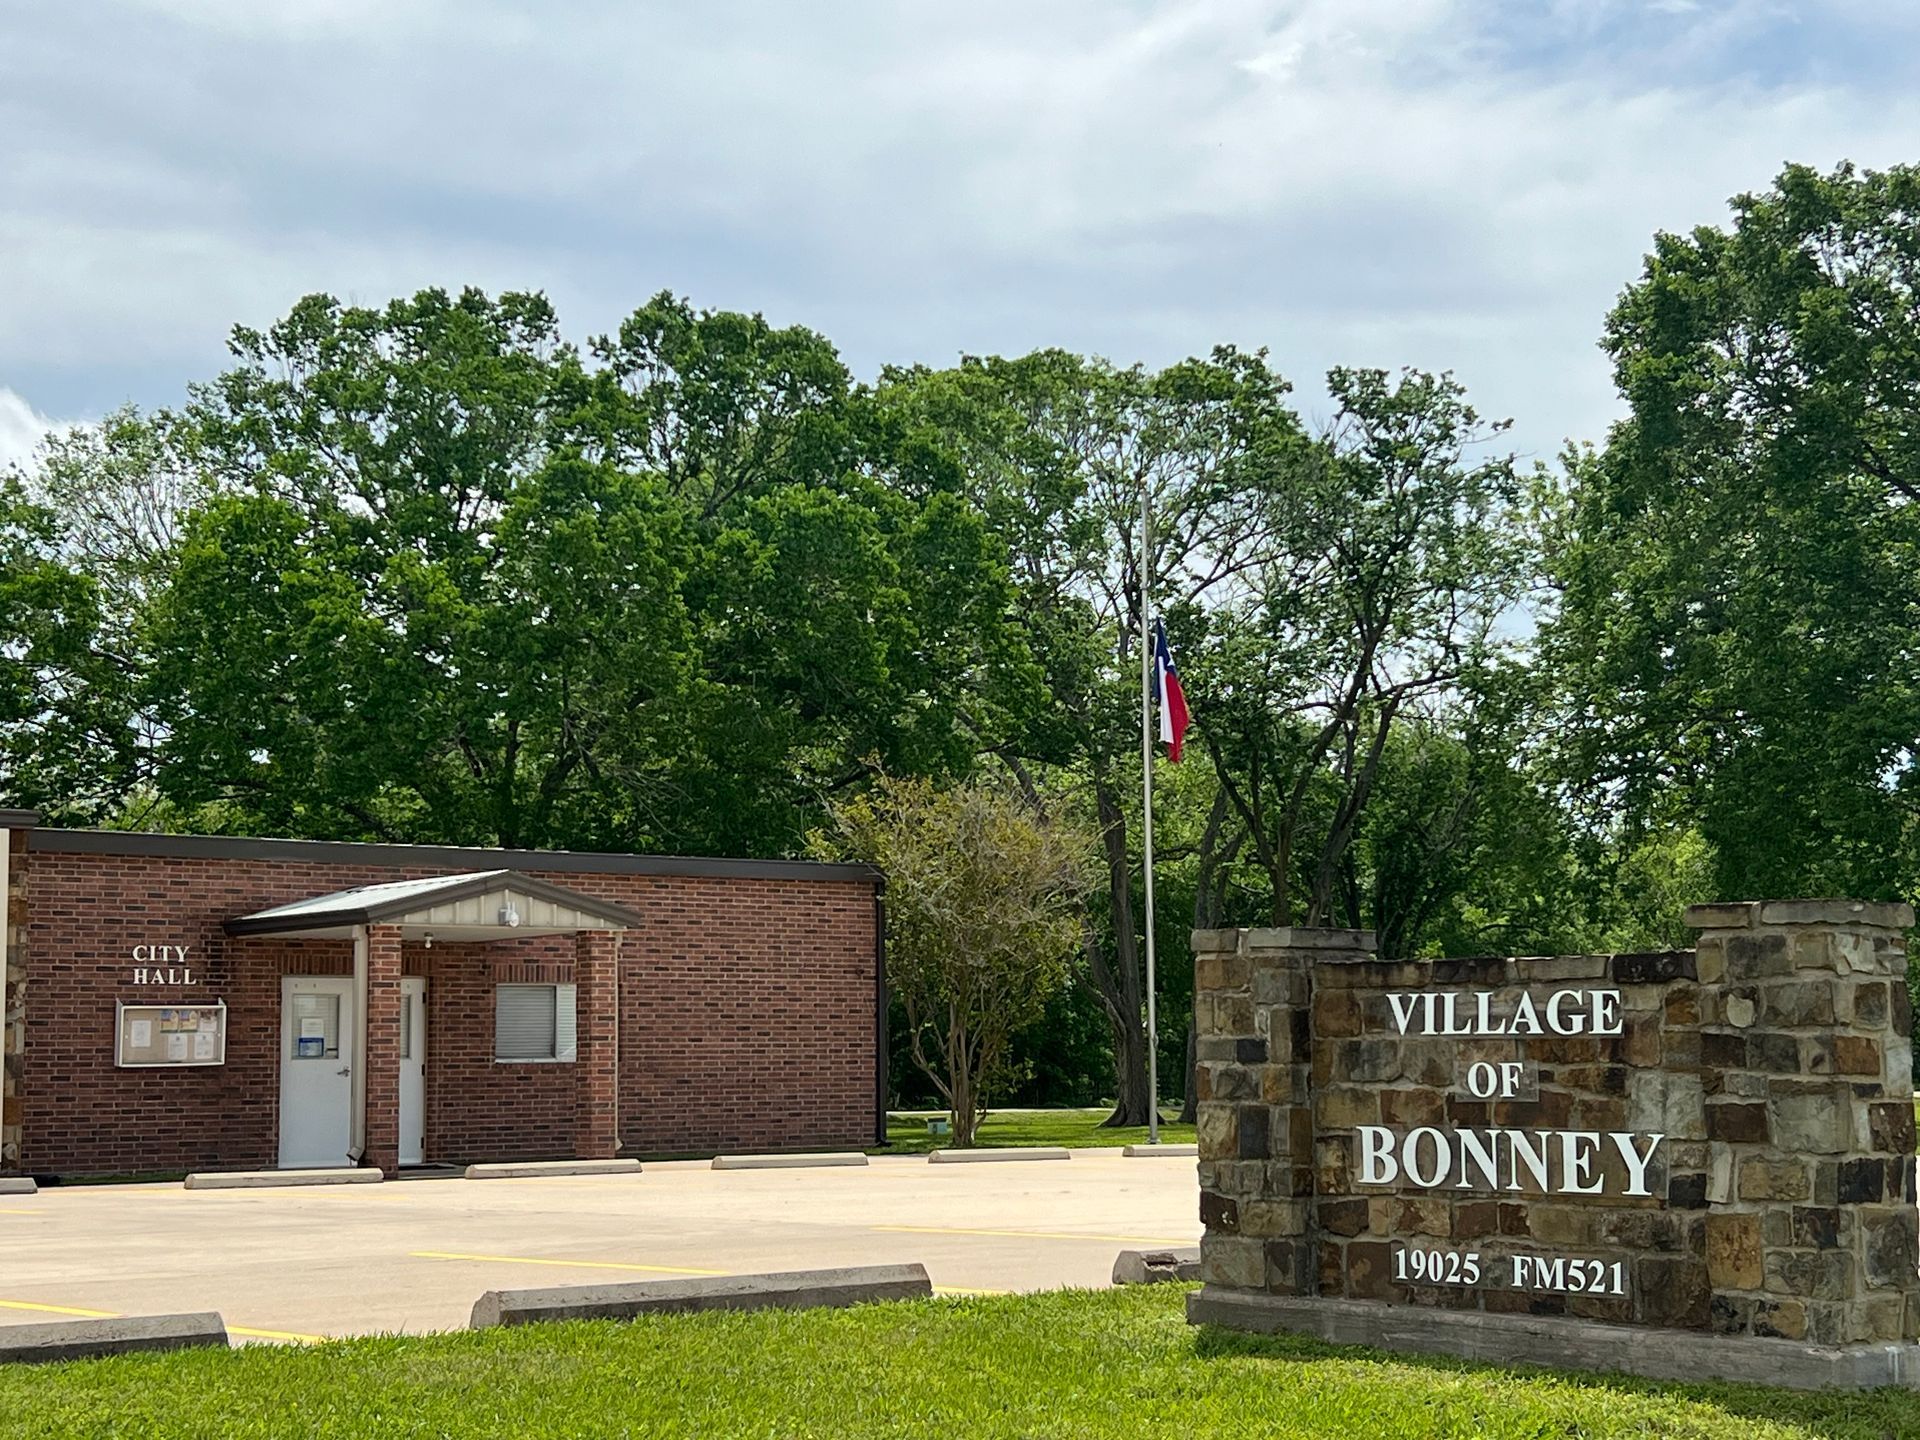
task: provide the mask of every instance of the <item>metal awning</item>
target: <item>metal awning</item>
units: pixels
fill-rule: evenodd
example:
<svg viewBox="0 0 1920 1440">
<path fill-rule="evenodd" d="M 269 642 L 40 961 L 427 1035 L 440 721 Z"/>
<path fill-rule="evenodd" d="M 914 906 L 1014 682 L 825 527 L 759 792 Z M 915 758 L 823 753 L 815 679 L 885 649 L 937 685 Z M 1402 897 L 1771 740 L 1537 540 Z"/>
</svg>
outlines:
<svg viewBox="0 0 1920 1440">
<path fill-rule="evenodd" d="M 227 920 L 223 928 L 231 935 L 275 935 L 306 938 L 349 937 L 357 926 L 376 924 L 396 927 L 452 943 L 503 939 L 515 936 L 568 934 L 586 930 L 625 930 L 643 923 L 632 911 L 512 870 L 501 869 L 383 883 L 337 891 Z"/>
</svg>

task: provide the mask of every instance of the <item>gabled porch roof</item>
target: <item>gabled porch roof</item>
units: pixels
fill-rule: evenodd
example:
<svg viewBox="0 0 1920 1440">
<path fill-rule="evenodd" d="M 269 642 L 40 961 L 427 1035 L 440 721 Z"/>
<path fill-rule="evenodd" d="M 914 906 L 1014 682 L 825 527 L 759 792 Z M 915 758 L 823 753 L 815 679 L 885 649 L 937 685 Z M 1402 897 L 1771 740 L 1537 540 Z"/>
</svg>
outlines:
<svg viewBox="0 0 1920 1440">
<path fill-rule="evenodd" d="M 641 925 L 641 917 L 627 909 L 512 870 L 499 869 L 374 884 L 328 893 L 226 920 L 223 927 L 231 936 L 276 935 L 292 938 L 346 938 L 362 925 L 394 926 L 449 942 L 493 940 L 517 936 L 567 934 L 587 930 L 626 930 Z"/>
</svg>

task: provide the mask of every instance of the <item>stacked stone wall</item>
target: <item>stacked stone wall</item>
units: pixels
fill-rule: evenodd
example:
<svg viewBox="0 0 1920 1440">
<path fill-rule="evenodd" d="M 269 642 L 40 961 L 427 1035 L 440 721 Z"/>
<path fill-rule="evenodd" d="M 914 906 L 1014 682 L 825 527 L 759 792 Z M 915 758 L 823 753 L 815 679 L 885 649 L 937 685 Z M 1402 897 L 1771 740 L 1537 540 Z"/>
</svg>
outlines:
<svg viewBox="0 0 1920 1440">
<path fill-rule="evenodd" d="M 1586 1320 L 1841 1344 L 1914 1340 L 1920 1331 L 1915 1263 L 1914 1134 L 1902 907 L 1823 901 L 1694 907 L 1698 949 L 1647 954 L 1397 962 L 1376 959 L 1368 932 L 1293 929 L 1195 932 L 1203 1277 L 1216 1290 Z M 1501 1021 L 1564 992 L 1557 1029 L 1588 1004 L 1586 1033 L 1465 1034 L 1477 1013 Z"/>
<path fill-rule="evenodd" d="M 24 850 L 11 835 L 6 835 L 7 847 L 0 860 L 10 873 L 5 913 L 0 915 L 0 1039 L 0 1175 L 20 1170 L 24 1114 L 24 1063 L 28 981 L 23 918 L 26 899 L 23 890 L 25 863 Z"/>
</svg>

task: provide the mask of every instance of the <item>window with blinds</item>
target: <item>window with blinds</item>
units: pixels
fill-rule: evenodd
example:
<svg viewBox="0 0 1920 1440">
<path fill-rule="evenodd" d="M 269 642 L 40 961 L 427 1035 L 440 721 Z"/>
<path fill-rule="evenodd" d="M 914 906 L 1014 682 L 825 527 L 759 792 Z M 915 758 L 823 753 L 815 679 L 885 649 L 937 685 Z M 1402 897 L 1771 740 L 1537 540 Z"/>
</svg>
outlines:
<svg viewBox="0 0 1920 1440">
<path fill-rule="evenodd" d="M 496 987 L 495 1058 L 499 1061 L 572 1061 L 575 1057 L 575 985 L 501 984 Z"/>
</svg>

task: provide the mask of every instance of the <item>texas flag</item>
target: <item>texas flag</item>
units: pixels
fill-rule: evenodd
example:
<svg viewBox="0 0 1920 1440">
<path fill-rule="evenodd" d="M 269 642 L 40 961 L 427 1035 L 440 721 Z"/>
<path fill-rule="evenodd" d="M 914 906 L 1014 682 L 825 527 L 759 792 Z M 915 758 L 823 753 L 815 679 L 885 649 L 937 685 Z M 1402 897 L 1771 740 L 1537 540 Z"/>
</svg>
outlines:
<svg viewBox="0 0 1920 1440">
<path fill-rule="evenodd" d="M 1172 658 L 1162 623 L 1156 616 L 1154 643 L 1154 687 L 1159 706 L 1160 739 L 1167 746 L 1170 760 L 1177 764 L 1181 758 L 1184 735 L 1189 723 L 1189 713 L 1182 686 Z"/>
</svg>

